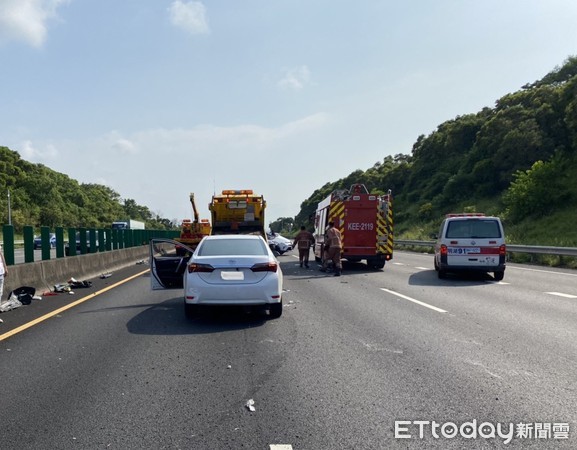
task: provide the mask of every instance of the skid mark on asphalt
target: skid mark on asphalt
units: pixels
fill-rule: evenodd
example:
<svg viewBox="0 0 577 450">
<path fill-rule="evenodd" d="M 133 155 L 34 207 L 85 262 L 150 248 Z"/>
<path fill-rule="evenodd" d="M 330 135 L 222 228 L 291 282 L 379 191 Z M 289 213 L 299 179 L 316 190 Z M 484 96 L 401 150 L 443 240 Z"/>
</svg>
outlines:
<svg viewBox="0 0 577 450">
<path fill-rule="evenodd" d="M 403 354 L 403 350 L 393 349 L 388 348 L 384 347 L 377 343 L 365 343 L 367 342 L 360 341 L 363 346 L 367 349 L 371 351 L 380 352 L 385 352 L 397 354 Z"/>
<path fill-rule="evenodd" d="M 503 379 L 502 378 L 502 376 L 496 373 L 490 371 L 486 366 L 479 362 L 475 361 L 467 361 L 468 364 L 482 368 L 486 373 L 495 378 Z"/>
</svg>

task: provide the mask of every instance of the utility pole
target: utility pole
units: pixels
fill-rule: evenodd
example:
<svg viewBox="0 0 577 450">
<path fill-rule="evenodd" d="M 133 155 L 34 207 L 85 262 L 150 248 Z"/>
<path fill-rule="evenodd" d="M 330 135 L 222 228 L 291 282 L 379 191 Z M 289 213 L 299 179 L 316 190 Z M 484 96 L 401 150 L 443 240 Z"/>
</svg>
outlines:
<svg viewBox="0 0 577 450">
<path fill-rule="evenodd" d="M 8 224 L 11 225 L 12 225 L 11 220 L 11 201 L 10 190 L 7 191 L 8 205 Z"/>
</svg>

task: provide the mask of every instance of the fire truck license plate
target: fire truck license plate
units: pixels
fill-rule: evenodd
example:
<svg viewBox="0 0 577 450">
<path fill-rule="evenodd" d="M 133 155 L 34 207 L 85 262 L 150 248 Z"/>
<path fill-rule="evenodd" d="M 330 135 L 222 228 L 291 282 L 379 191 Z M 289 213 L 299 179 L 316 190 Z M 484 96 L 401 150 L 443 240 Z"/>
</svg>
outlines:
<svg viewBox="0 0 577 450">
<path fill-rule="evenodd" d="M 366 223 L 362 223 L 357 222 L 353 223 L 348 223 L 347 230 L 358 231 L 372 231 L 374 228 L 374 223 L 370 222 Z"/>
</svg>

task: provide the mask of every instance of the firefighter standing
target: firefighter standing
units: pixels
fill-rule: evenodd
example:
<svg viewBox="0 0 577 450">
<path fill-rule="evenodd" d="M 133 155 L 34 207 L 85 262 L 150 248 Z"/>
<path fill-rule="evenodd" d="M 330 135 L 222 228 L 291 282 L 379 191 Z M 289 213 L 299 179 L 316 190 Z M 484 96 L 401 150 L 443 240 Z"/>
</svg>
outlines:
<svg viewBox="0 0 577 450">
<path fill-rule="evenodd" d="M 300 267 L 303 267 L 303 263 L 306 268 L 309 268 L 309 255 L 310 247 L 314 245 L 315 241 L 313 234 L 305 229 L 305 226 L 300 226 L 300 232 L 296 236 L 293 243 L 293 248 L 298 248 L 299 254 L 299 259 Z"/>
<path fill-rule="evenodd" d="M 328 261 L 333 261 L 335 272 L 334 276 L 340 276 L 342 271 L 341 258 L 342 243 L 340 231 L 334 227 L 334 222 L 329 222 L 329 227 L 326 231 L 324 244 L 325 256 L 321 270 L 326 273 Z"/>
</svg>

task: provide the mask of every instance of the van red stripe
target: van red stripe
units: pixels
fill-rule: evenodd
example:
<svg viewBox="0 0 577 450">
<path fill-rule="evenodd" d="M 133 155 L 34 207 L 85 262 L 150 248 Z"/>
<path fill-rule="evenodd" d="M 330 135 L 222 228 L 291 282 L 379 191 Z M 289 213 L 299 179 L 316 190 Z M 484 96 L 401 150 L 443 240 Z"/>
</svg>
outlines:
<svg viewBox="0 0 577 450">
<path fill-rule="evenodd" d="M 480 254 L 499 254 L 499 247 L 480 247 Z"/>
</svg>

